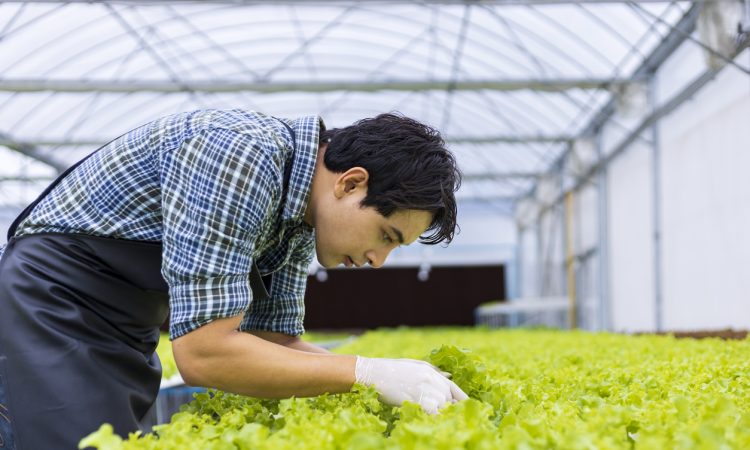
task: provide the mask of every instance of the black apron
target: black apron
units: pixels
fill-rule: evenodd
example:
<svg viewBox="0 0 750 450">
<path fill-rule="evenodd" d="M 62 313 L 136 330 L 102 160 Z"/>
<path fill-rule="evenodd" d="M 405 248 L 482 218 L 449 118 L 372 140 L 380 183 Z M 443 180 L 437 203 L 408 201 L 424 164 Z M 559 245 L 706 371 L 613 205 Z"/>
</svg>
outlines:
<svg viewBox="0 0 750 450">
<path fill-rule="evenodd" d="M 69 233 L 47 233 L 13 236 L 18 225 L 47 194 L 69 173 L 83 162 L 84 158 L 57 178 L 12 224 L 8 233 L 8 242 L 0 263 L 0 382 L 4 387 L 16 450 L 75 449 L 81 439 L 106 422 L 112 424 L 116 433 L 124 437 L 130 432 L 149 428 L 153 416 L 149 413 L 158 393 L 161 377 L 161 367 L 155 351 L 159 338 L 159 328 L 168 316 L 168 287 L 161 275 L 161 242 L 138 241 Z M 267 286 L 271 277 L 262 277 L 255 263 L 249 279 L 254 298 L 268 298 Z M 286 194 L 293 160 L 291 156 L 285 167 L 284 190 Z"/>
</svg>

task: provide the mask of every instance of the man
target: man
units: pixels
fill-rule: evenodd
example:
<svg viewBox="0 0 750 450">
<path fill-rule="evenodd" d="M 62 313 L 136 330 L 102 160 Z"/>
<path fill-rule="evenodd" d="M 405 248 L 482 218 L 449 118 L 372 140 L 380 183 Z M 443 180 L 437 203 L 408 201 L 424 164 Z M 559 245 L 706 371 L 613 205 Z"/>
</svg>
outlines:
<svg viewBox="0 0 750 450">
<path fill-rule="evenodd" d="M 355 382 L 374 386 L 383 401 L 396 406 L 409 399 L 433 414 L 445 404 L 467 398 L 465 394 L 433 366 L 423 362 L 335 355 L 301 340 L 306 275 L 314 250 L 322 266 L 381 266 L 393 249 L 420 239 L 429 245 L 452 239 L 456 223 L 455 191 L 461 179 L 455 161 L 436 131 L 411 119 L 387 113 L 341 129 L 326 130 L 316 116 L 286 121 L 254 112 L 209 110 L 169 116 L 137 128 L 103 147 L 60 176 L 13 224 L 0 263 L 0 392 L 6 444 L 13 440 L 17 449 L 74 448 L 80 439 L 107 421 L 122 435 L 138 429 L 157 395 L 161 369 L 154 353 L 160 324 L 170 315 L 170 335 L 178 368 L 186 383 L 260 397 L 277 398 L 347 392 Z M 346 292 L 353 303 L 358 293 Z"/>
</svg>

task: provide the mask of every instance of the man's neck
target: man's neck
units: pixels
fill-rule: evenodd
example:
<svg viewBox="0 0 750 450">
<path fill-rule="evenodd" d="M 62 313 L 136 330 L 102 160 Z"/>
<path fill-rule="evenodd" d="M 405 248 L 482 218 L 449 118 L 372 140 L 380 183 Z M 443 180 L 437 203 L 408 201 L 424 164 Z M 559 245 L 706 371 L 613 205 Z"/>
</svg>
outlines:
<svg viewBox="0 0 750 450">
<path fill-rule="evenodd" d="M 325 166 L 324 161 L 324 156 L 328 143 L 321 143 L 318 150 L 317 154 L 315 167 L 312 178 L 309 198 L 304 215 L 304 222 L 314 228 L 315 226 L 315 213 L 317 206 L 317 199 L 320 194 L 322 184 L 324 184 L 324 179 L 328 178 L 329 172 Z"/>
</svg>

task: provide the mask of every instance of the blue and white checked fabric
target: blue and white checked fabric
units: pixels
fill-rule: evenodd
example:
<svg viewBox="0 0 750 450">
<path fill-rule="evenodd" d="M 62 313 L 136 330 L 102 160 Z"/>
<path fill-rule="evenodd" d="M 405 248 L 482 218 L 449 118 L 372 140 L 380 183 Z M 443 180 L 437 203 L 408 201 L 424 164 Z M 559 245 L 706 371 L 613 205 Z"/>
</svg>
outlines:
<svg viewBox="0 0 750 450">
<path fill-rule="evenodd" d="M 314 231 L 302 220 L 309 196 L 318 147 L 320 119 L 314 116 L 285 121 L 296 133 L 296 149 L 289 131 L 278 119 L 255 112 L 204 110 L 165 117 L 137 128 L 102 148 L 63 179 L 17 228 L 16 236 L 47 232 L 60 233 L 80 233 L 134 240 L 163 242 L 162 274 L 170 287 L 170 335 L 173 340 L 215 319 L 245 313 L 240 329 L 273 331 L 293 335 L 303 334 L 304 296 L 308 268 L 314 253 Z M 254 261 L 263 275 L 273 273 L 269 300 L 253 299 L 248 277 Z M 293 164 L 287 195 L 283 198 L 284 169 L 287 164 Z"/>
</svg>

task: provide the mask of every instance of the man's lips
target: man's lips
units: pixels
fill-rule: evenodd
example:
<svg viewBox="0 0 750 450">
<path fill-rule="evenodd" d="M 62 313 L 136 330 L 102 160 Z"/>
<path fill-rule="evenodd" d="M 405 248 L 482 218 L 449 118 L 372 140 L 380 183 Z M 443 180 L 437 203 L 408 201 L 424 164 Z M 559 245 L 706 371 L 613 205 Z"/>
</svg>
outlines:
<svg viewBox="0 0 750 450">
<path fill-rule="evenodd" d="M 353 267 L 351 266 L 360 267 L 348 256 L 346 256 L 344 260 L 344 263 L 346 267 Z"/>
</svg>

